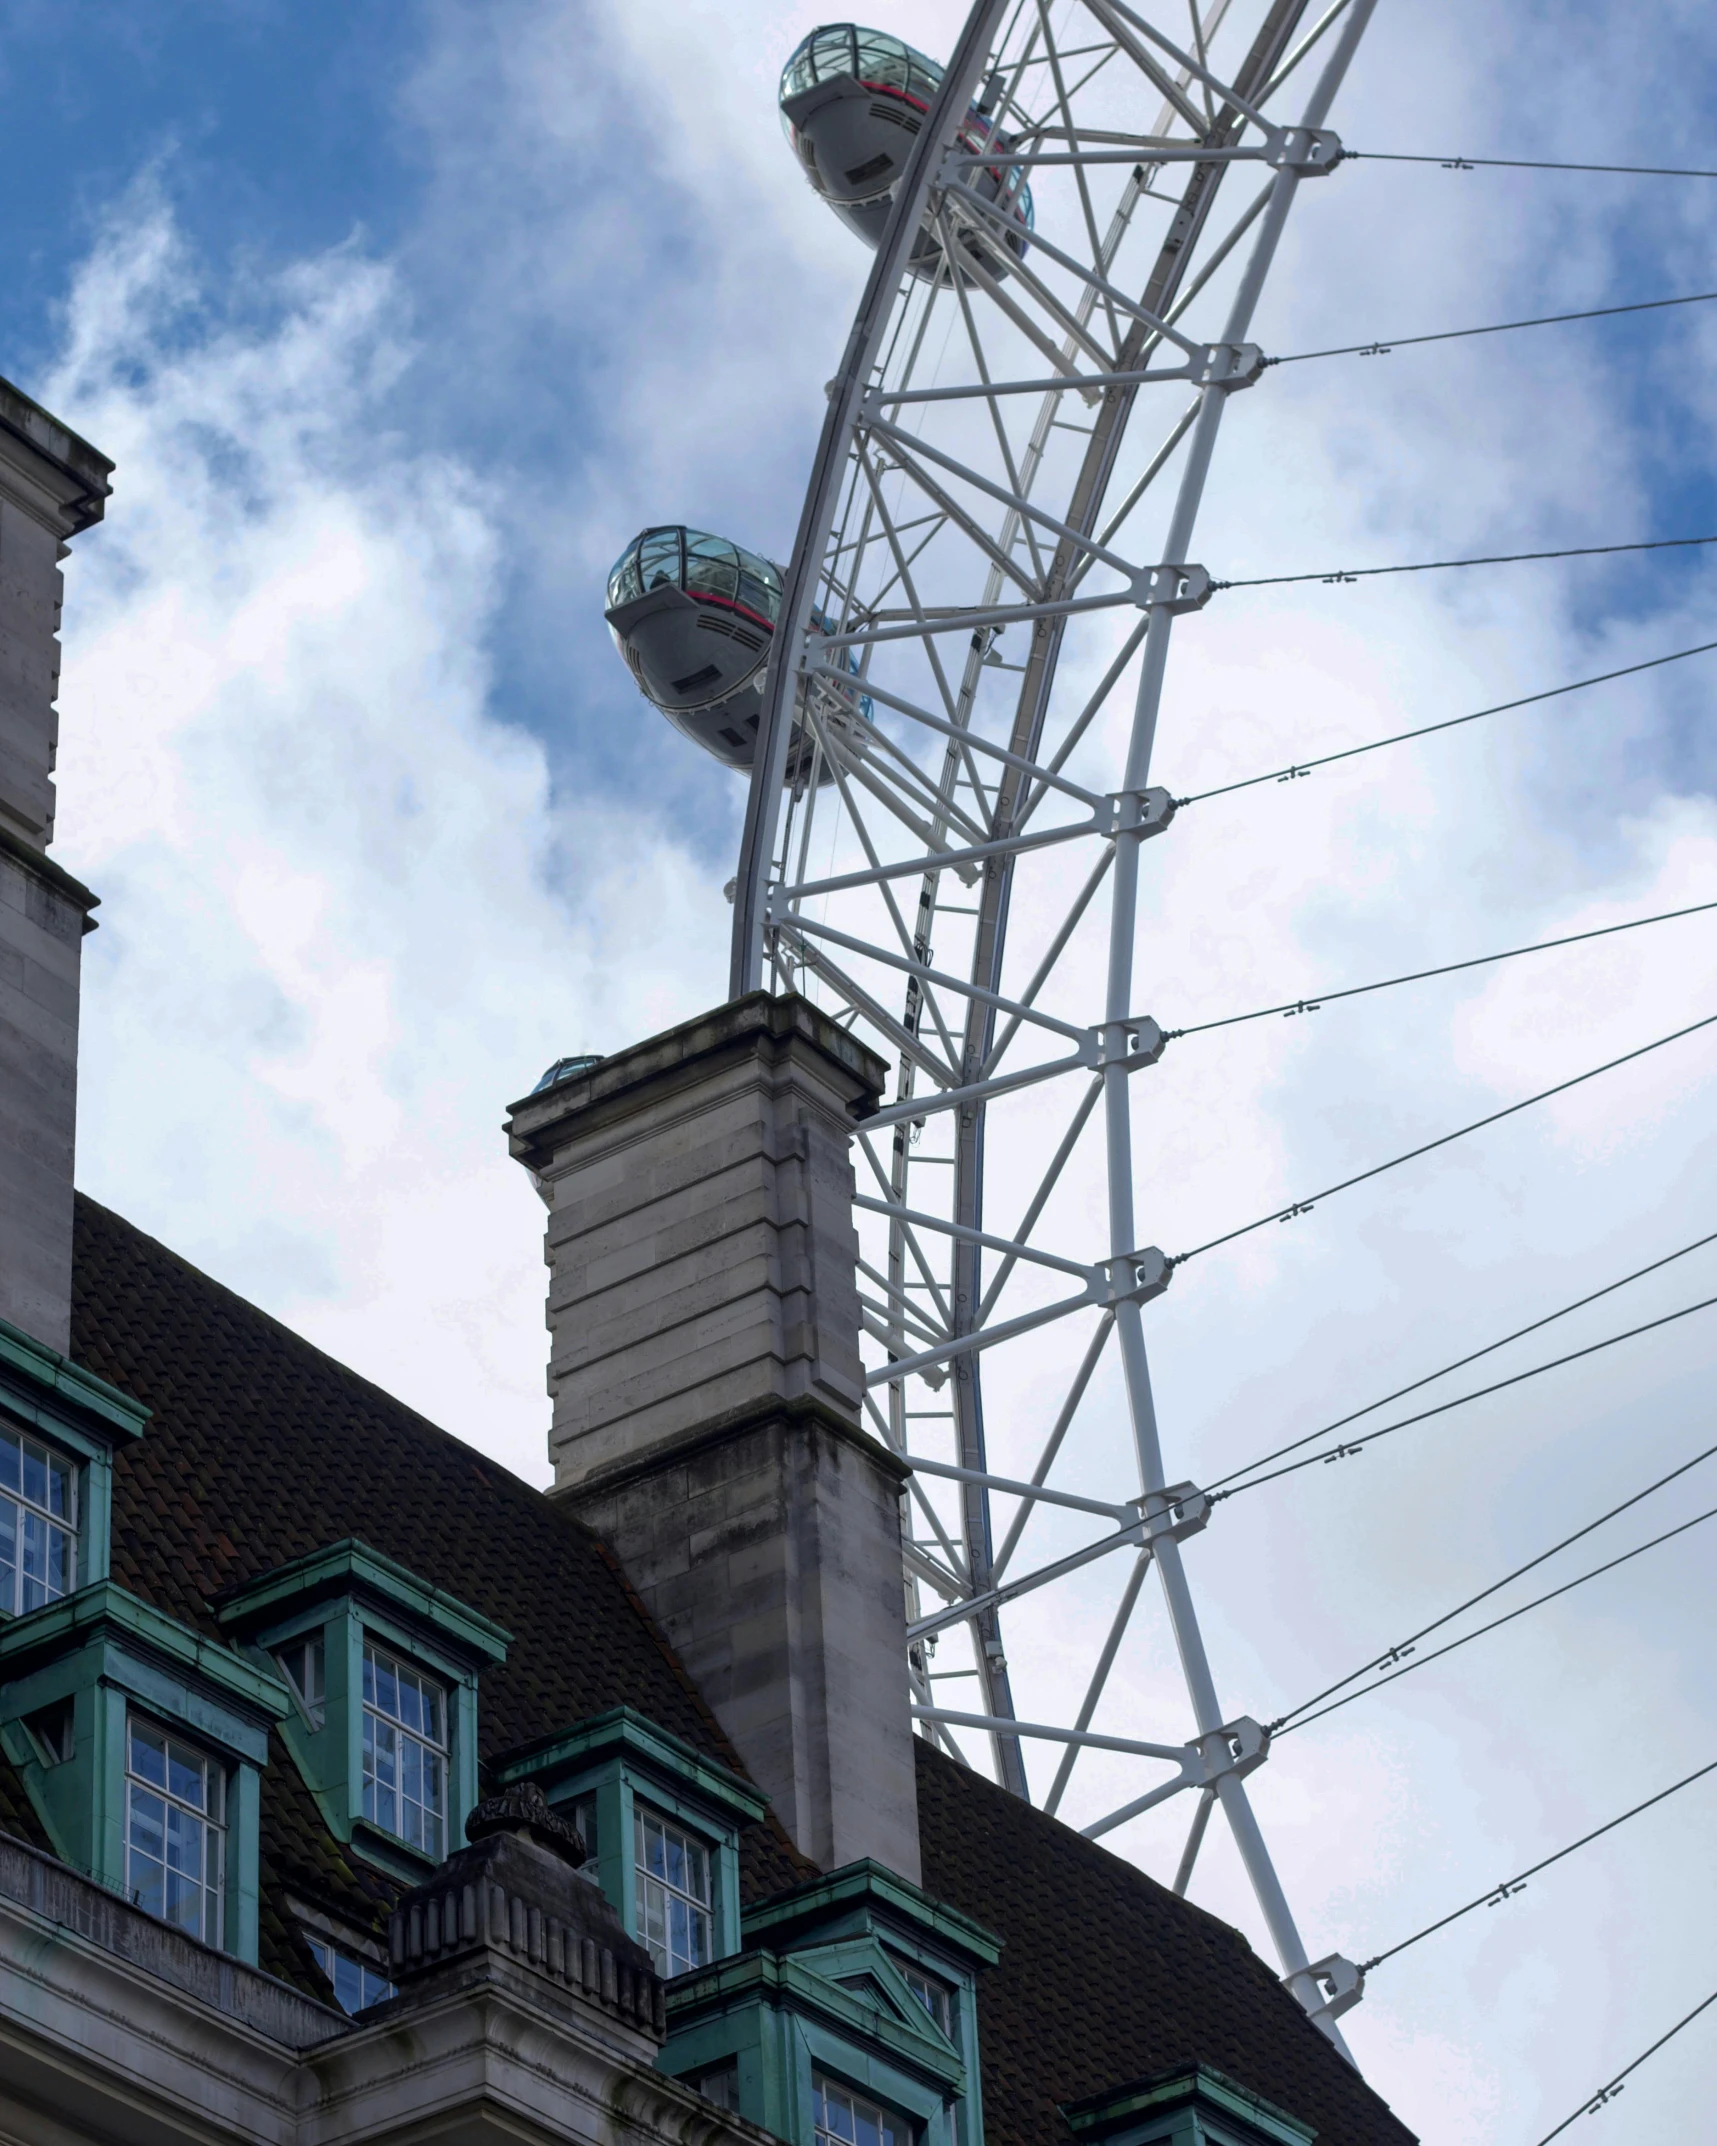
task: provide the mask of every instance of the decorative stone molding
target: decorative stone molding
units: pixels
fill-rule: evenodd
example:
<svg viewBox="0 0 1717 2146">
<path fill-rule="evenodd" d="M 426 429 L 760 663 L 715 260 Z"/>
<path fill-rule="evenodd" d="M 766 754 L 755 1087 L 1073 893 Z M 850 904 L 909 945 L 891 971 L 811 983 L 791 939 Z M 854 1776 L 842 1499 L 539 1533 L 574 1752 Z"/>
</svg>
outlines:
<svg viewBox="0 0 1717 2146">
<path fill-rule="evenodd" d="M 551 1811 L 540 1789 L 525 1782 L 487 1800 L 473 1812 L 466 1828 L 472 1843 L 399 1903 L 389 1922 L 391 1969 L 402 1998 L 435 1995 L 444 1977 L 486 1951 L 499 1952 L 658 2043 L 666 2034 L 662 1986 L 646 1951 L 630 1937 L 595 1883 L 577 1873 L 586 1853 L 578 1830 Z"/>
</svg>

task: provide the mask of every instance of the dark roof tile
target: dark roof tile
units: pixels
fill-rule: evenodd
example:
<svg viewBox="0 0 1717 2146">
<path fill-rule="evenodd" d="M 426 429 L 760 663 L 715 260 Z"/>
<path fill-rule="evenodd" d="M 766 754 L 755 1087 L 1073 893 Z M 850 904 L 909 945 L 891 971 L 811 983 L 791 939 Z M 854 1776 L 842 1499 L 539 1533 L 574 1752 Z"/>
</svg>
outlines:
<svg viewBox="0 0 1717 2146">
<path fill-rule="evenodd" d="M 919 1741 L 917 1748 L 923 1886 L 1004 1938 L 1001 1963 L 979 1980 L 979 2003 L 986 2146 L 1042 2146 L 1071 2137 L 1058 2106 L 1197 2060 L 1224 2073 L 1318 2129 L 1318 2146 L 1412 2146 L 1413 2136 L 1329 2044 L 1236 1929 L 1176 1896 L 1134 1867 Z"/>
</svg>

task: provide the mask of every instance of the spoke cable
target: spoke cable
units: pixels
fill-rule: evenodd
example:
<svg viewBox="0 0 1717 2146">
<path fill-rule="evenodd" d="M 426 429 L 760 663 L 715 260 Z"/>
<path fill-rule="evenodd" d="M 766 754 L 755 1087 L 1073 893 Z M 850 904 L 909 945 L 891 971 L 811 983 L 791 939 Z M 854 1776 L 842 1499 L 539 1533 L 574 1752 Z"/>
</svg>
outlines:
<svg viewBox="0 0 1717 2146">
<path fill-rule="evenodd" d="M 1568 547 L 1510 555 L 1488 555 L 1348 569 L 1319 570 L 1292 574 L 1211 581 L 1212 592 L 1318 582 L 1327 585 L 1354 583 L 1361 579 L 1496 564 L 1509 564 L 1689 548 L 1717 543 L 1717 534 L 1683 538 L 1651 540 L 1599 546 Z"/>
<path fill-rule="evenodd" d="M 1287 1734 L 1312 1723 L 1395 1680 L 1450 1653 L 1604 1574 L 1716 1517 L 1717 1507 L 1713 1507 L 1522 1605 L 1381 1677 L 1378 1683 L 1345 1693 L 1319 1709 L 1286 1723 L 1278 1733 Z"/>
<path fill-rule="evenodd" d="M 1164 1032 L 1167 1042 L 1277 1015 L 1288 1018 L 1318 1011 L 1325 1005 L 1534 953 L 1554 949 L 1717 909 L 1717 900 L 1568 935 L 1442 965 L 1359 986 L 1345 988 Z"/>
<path fill-rule="evenodd" d="M 1368 1975 L 1380 1965 L 1469 1914 L 1481 1905 L 1499 1905 L 1518 1894 L 1531 1878 L 1717 1770 L 1717 1760 L 1714 1760 L 1508 1879 L 1360 1965 L 1360 1973 Z"/>
<path fill-rule="evenodd" d="M 1394 1666 L 1415 1651 L 1420 1641 L 1716 1455 L 1716 1443 L 1689 1458 L 1408 1636 L 1268 1724 L 1271 1734 L 1288 1733 L 1433 1660 L 1568 1591 L 1717 1515 L 1717 1507 L 1694 1517 L 1525 1604 L 1397 1670 Z M 1377 1684 L 1347 1691 L 1362 1676 L 1390 1670 Z"/>
<path fill-rule="evenodd" d="M 1490 717 L 1712 652 L 1717 646 L 1714 640 L 1464 714 L 1273 770 L 1175 800 L 1177 809 L 1268 783 L 1285 783 L 1309 775 L 1313 770 Z"/>
<path fill-rule="evenodd" d="M 1211 1504 L 1286 1477 L 1314 1465 L 1357 1456 L 1371 1444 L 1403 1428 L 1432 1419 L 1566 1365 L 1678 1321 L 1717 1304 L 1714 1295 L 1525 1370 L 1325 1450 L 1316 1451 L 1228 1488 L 1206 1491 Z"/>
<path fill-rule="evenodd" d="M 1486 336 L 1546 325 L 1563 324 L 1671 308 L 1717 300 L 1717 291 L 1585 309 L 1552 316 L 1541 316 L 1460 329 L 1389 338 L 1375 338 L 1368 343 L 1266 357 L 1262 366 L 1269 367 L 1349 355 L 1380 356 L 1404 348 Z"/>
<path fill-rule="evenodd" d="M 1680 2020 L 1622 2070 L 1539 2141 L 1537 2146 L 1551 2146 L 1551 2142 L 1560 2136 L 1582 2115 L 1595 2114 L 1623 2090 L 1623 2082 L 1652 2056 L 1717 2001 L 1717 1989 Z"/>
<path fill-rule="evenodd" d="M 1288 1222 L 1313 1211 L 1320 1202 L 1527 1109 L 1716 1024 L 1717 1014 L 1712 1014 L 1501 1109 L 1357 1173 L 1307 1197 L 1270 1212 L 1170 1259 L 1171 1268 L 1180 1266 L 1210 1250 L 1232 1242 L 1270 1224 Z"/>
<path fill-rule="evenodd" d="M 1344 149 L 1341 160 L 1390 161 L 1415 164 L 1434 164 L 1448 170 L 1462 171 L 1480 168 L 1547 170 L 1624 175 L 1717 178 L 1717 170 L 1658 167 L 1647 167 L 1541 160 L 1451 157 Z"/>
<path fill-rule="evenodd" d="M 1717 1232 L 1712 1232 L 1559 1308 L 1322 1427 L 1265 1454 L 1204 1486 L 1208 1495 L 1308 1446 L 1383 1408 L 1567 1316 L 1717 1241 Z"/>
</svg>

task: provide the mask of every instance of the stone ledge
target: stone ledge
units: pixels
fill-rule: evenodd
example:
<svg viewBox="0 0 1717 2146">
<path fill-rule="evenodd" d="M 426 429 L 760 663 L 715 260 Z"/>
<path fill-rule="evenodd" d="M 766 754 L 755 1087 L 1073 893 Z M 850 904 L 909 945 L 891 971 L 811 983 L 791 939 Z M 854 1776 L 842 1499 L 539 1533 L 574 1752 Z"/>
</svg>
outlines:
<svg viewBox="0 0 1717 2146">
<path fill-rule="evenodd" d="M 36 490 L 52 503 L 62 541 L 101 520 L 111 490 L 112 462 L 10 382 L 0 378 L 0 461 L 22 466 Z"/>
<path fill-rule="evenodd" d="M 639 1087 L 658 1080 L 695 1087 L 709 1078 L 712 1061 L 756 1055 L 762 1041 L 775 1045 L 777 1055 L 785 1058 L 796 1041 L 838 1065 L 854 1089 L 848 1108 L 858 1120 L 878 1107 L 887 1079 L 886 1063 L 804 998 L 757 991 L 596 1063 L 588 1072 L 570 1075 L 540 1095 L 529 1095 L 510 1106 L 506 1128 L 511 1154 L 528 1168 L 538 1171 L 554 1159 L 569 1120 L 583 1119 L 594 1129 L 627 1116 L 626 1098 Z"/>
<path fill-rule="evenodd" d="M 205 1945 L 144 1912 L 58 1860 L 8 1836 L 0 1835 L 0 1895 L 61 1930 L 73 1942 L 81 1940 L 292 2051 L 305 2049 L 351 2030 L 346 2016 L 307 1997 L 264 1972 Z"/>
<path fill-rule="evenodd" d="M 570 1485 L 552 1487 L 543 1494 L 550 1500 L 566 1500 L 576 1505 L 582 1500 L 607 1496 L 757 1430 L 781 1424 L 792 1434 L 820 1429 L 851 1448 L 903 1487 L 912 1473 L 910 1466 L 865 1432 L 854 1427 L 829 1406 L 813 1398 L 748 1403 L 655 1446 L 640 1458 L 610 1465 Z"/>
<path fill-rule="evenodd" d="M 0 823 L 0 854 L 79 909 L 83 918 L 82 930 L 86 934 L 98 928 L 89 912 L 100 904 L 100 898 L 45 854 Z"/>
</svg>

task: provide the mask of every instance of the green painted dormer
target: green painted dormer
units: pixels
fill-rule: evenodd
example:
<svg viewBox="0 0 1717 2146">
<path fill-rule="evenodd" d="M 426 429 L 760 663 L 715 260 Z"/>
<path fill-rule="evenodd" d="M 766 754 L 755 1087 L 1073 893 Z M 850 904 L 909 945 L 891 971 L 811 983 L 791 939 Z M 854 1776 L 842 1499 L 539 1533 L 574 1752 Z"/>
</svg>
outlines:
<svg viewBox="0 0 1717 2146">
<path fill-rule="evenodd" d="M 668 2037 L 658 2064 L 718 2102 L 799 2146 L 851 2140 L 855 2146 L 981 2146 L 983 2131 L 975 1978 L 1000 1956 L 1000 1941 L 975 1923 L 874 1862 L 860 1862 L 764 1902 L 745 1914 L 742 1955 L 668 1987 Z"/>
<path fill-rule="evenodd" d="M 61 1859 L 206 1945 L 254 1963 L 258 1955 L 260 1770 L 267 1762 L 269 1728 L 289 1712 L 292 1702 L 279 1676 L 184 1626 L 108 1580 L 98 1580 L 0 1627 L 0 1736 Z"/>
<path fill-rule="evenodd" d="M 1062 2113 L 1079 2146 L 1313 2146 L 1316 2130 L 1220 2072 L 1198 2063 L 1119 2087 L 1062 2108 Z"/>
<path fill-rule="evenodd" d="M 108 1577 L 113 1453 L 142 1434 L 150 1412 L 132 1398 L 0 1319 L 0 1620 L 23 1615 Z"/>
<path fill-rule="evenodd" d="M 391 1875 L 413 1885 L 463 1843 L 465 1820 L 478 1801 L 478 1683 L 481 1671 L 504 1660 L 511 1636 L 495 1623 L 361 1541 L 349 1538 L 229 1589 L 214 1604 L 222 1628 L 284 1679 L 293 1698 L 281 1735 L 333 1835 Z"/>
<path fill-rule="evenodd" d="M 697 1969 L 741 1949 L 738 1835 L 765 1817 L 767 1802 L 749 1782 L 629 1707 L 609 1709 L 497 1760 L 492 1771 L 500 1787 L 529 1782 L 541 1788 L 553 1807 L 576 1820 L 586 1843 L 590 1869 L 630 1933 L 646 1946 L 664 1980 Z"/>
</svg>

